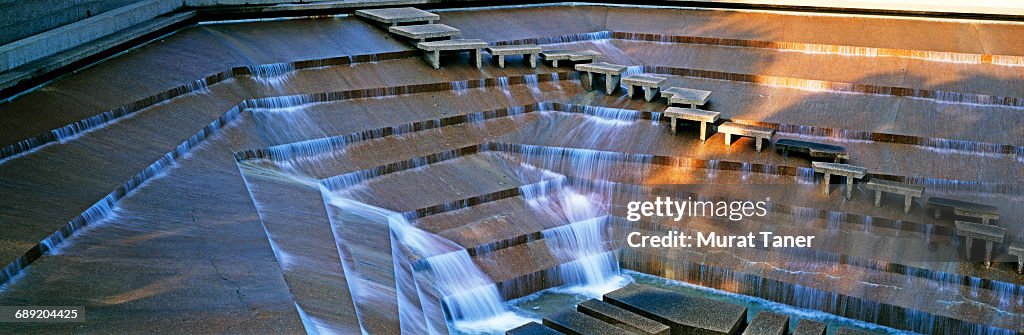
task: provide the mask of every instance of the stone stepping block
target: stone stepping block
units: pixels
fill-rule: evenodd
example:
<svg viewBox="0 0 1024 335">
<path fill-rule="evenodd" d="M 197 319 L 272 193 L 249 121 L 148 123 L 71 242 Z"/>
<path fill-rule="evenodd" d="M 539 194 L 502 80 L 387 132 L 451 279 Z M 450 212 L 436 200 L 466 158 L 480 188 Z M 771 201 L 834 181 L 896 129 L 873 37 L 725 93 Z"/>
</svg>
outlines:
<svg viewBox="0 0 1024 335">
<path fill-rule="evenodd" d="M 785 335 L 788 329 L 789 317 L 783 314 L 762 311 L 757 314 L 743 333 L 743 335 Z"/>
<path fill-rule="evenodd" d="M 485 49 L 487 51 L 498 59 L 500 69 L 505 67 L 505 57 L 509 55 L 523 55 L 529 62 L 531 68 L 536 68 L 538 55 L 542 52 L 541 47 L 530 44 L 525 44 L 521 45 L 504 45 L 490 46 Z"/>
<path fill-rule="evenodd" d="M 792 335 L 826 335 L 826 324 L 810 320 L 804 319 L 799 322 L 797 326 Z"/>
<path fill-rule="evenodd" d="M 808 155 L 811 159 L 822 158 L 830 160 L 841 164 L 844 160 L 849 162 L 849 155 L 845 147 L 814 142 L 791 139 L 781 139 L 775 142 L 776 150 L 780 153 L 799 153 Z"/>
<path fill-rule="evenodd" d="M 701 90 L 677 87 L 671 87 L 661 92 L 661 96 L 667 98 L 670 104 L 679 104 L 690 105 L 690 108 L 697 108 L 697 106 L 702 106 L 707 103 L 712 92 L 710 91 Z"/>
<path fill-rule="evenodd" d="M 439 19 L 439 15 L 433 13 L 410 7 L 402 7 L 398 8 L 391 8 L 373 9 L 359 10 L 355 11 L 356 16 L 389 25 L 396 25 L 400 23 L 417 22 L 424 22 L 431 23 Z"/>
<path fill-rule="evenodd" d="M 746 307 L 733 304 L 704 298 L 687 296 L 679 293 L 653 287 L 646 285 L 634 283 L 604 295 L 604 301 L 669 326 L 674 334 L 736 334 L 746 325 Z"/>
<path fill-rule="evenodd" d="M 849 328 L 840 328 L 836 333 L 836 335 L 868 335 L 870 334 L 864 331 L 858 330 L 857 330 Z"/>
<path fill-rule="evenodd" d="M 512 329 L 505 332 L 506 335 L 564 335 L 564 334 L 548 327 L 543 325 L 536 322 L 530 322 L 523 325 Z"/>
<path fill-rule="evenodd" d="M 616 326 L 579 312 L 573 308 L 569 308 L 544 317 L 543 325 L 568 335 L 630 335 L 630 333 Z"/>
<path fill-rule="evenodd" d="M 666 335 L 670 335 L 670 328 L 666 325 L 657 322 L 629 311 L 596 299 L 592 299 L 580 303 L 577 307 L 578 311 L 603 321 L 617 326 L 635 334 Z"/>
<path fill-rule="evenodd" d="M 396 26 L 389 27 L 389 32 L 411 39 L 416 40 L 423 41 L 427 39 L 442 38 L 449 38 L 460 34 L 460 30 L 450 26 L 442 24 L 426 24 L 422 25 Z"/>
</svg>

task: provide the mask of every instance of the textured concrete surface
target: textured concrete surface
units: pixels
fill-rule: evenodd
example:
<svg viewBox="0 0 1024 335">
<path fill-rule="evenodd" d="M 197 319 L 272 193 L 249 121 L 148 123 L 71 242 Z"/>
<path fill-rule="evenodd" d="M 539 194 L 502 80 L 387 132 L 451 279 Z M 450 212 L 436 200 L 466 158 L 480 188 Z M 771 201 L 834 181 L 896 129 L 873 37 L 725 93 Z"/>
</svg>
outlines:
<svg viewBox="0 0 1024 335">
<path fill-rule="evenodd" d="M 557 331 L 536 322 L 531 322 L 524 325 L 514 328 L 510 330 L 505 333 L 507 335 L 559 335 L 563 333 Z"/>
<path fill-rule="evenodd" d="M 646 318 L 629 311 L 597 299 L 590 299 L 577 305 L 577 310 L 580 312 L 614 325 L 636 334 L 669 335 L 670 329 L 668 326 Z"/>
<path fill-rule="evenodd" d="M 746 325 L 746 308 L 728 303 L 703 298 L 686 296 L 677 293 L 640 284 L 630 284 L 625 287 L 604 295 L 604 301 L 668 325 L 672 328 L 672 333 L 717 334 L 735 334 Z"/>
<path fill-rule="evenodd" d="M 312 222 L 317 207 L 268 208 L 274 216 L 262 217 L 260 204 L 252 205 L 231 155 L 233 151 L 432 120 L 459 113 L 551 100 L 651 111 L 664 110 L 664 104 L 585 93 L 574 80 L 527 85 L 475 88 L 480 79 L 557 71 L 548 67 L 473 68 L 460 61 L 442 71 L 431 71 L 417 58 L 315 68 L 269 78 L 241 76 L 165 102 L 88 133 L 0 163 L 5 252 L 17 253 L 91 204 L 243 99 L 365 88 L 383 92 L 407 84 L 443 85 L 443 91 L 396 99 L 376 98 L 303 107 L 286 116 L 265 112 L 245 113 L 240 128 L 213 139 L 159 178 L 127 197 L 112 222 L 81 231 L 61 253 L 43 256 L 0 294 L 2 302 L 33 304 L 72 301 L 101 312 L 101 323 L 82 326 L 86 331 L 117 332 L 116 327 L 138 328 L 140 323 L 122 322 L 116 315 L 154 319 L 155 310 L 216 311 L 206 318 L 165 319 L 156 328 L 177 330 L 177 321 L 194 330 L 300 333 L 296 303 L 308 314 L 346 316 L 344 311 L 302 303 L 341 281 L 336 272 L 289 268 L 273 252 L 268 236 L 295 236 L 288 250 L 303 251 L 319 262 L 324 247 L 302 245 L 306 236 L 282 227 L 281 222 Z M 922 215 L 903 216 L 896 208 L 873 208 L 868 191 L 855 187 L 856 197 L 847 201 L 800 188 L 794 170 L 810 166 L 806 159 L 728 148 L 717 140 L 699 146 L 693 128 L 671 137 L 665 124 L 642 120 L 615 123 L 614 137 L 585 114 L 533 113 L 492 120 L 484 129 L 462 124 L 414 135 L 397 136 L 360 148 L 366 156 L 343 156 L 370 168 L 469 144 L 500 139 L 507 142 L 683 157 L 702 164 L 718 163 L 721 169 L 670 165 L 617 164 L 608 171 L 647 173 L 616 180 L 638 185 L 668 185 L 676 191 L 733 197 L 772 197 L 781 208 L 794 204 L 814 211 L 810 220 L 795 212 L 773 213 L 770 218 L 734 225 L 726 222 L 656 223 L 661 228 L 769 230 L 796 233 L 811 229 L 841 237 L 807 255 L 763 250 L 693 254 L 711 266 L 840 295 L 854 301 L 913 309 L 924 315 L 1009 327 L 1020 321 L 1018 305 L 1005 306 L 1013 315 L 982 309 L 944 309 L 938 301 L 952 301 L 961 306 L 1000 305 L 1005 292 L 985 286 L 971 288 L 970 281 L 1020 282 L 1007 263 L 988 269 L 961 262 L 918 262 L 901 257 L 911 254 L 949 260 L 951 222 Z M 698 74 L 689 77 L 671 76 L 666 83 L 716 91 L 709 104 L 726 119 L 797 125 L 783 135 L 845 145 L 854 160 L 874 172 L 940 179 L 927 189 L 999 206 L 1007 218 L 1020 216 L 1019 195 L 1012 187 L 966 196 L 956 188 L 1021 178 L 1017 157 L 987 152 L 984 145 L 954 150 L 873 139 L 850 140 L 837 135 L 852 130 L 1020 145 L 1019 109 L 957 103 L 926 98 L 799 89 L 735 76 L 724 79 Z M 209 25 L 190 29 L 0 105 L 2 136 L 13 141 L 80 119 L 235 66 L 332 57 L 407 49 L 373 27 L 353 19 L 314 19 Z M 1015 25 L 790 15 L 583 7 L 444 12 L 445 22 L 487 41 L 606 30 L 655 31 L 682 34 L 967 51 L 1012 52 Z M 598 50 L 617 63 L 665 65 L 750 74 L 791 72 L 793 81 L 812 79 L 1019 96 L 1017 67 L 890 57 L 815 55 L 765 48 L 711 46 L 612 40 L 570 43 L 563 47 Z M 502 245 L 509 239 L 533 234 L 544 225 L 512 224 L 531 220 L 521 200 L 510 198 L 468 211 L 424 221 L 434 230 L 468 247 Z M 507 292 L 557 264 L 542 240 L 502 248 L 473 260 Z M 429 207 L 432 199 L 402 198 L 397 193 L 438 175 L 455 181 L 465 171 L 489 165 L 456 163 L 422 175 L 404 174 L 381 179 L 389 201 Z M 438 201 L 467 198 L 472 192 L 514 187 L 510 179 L 505 184 L 462 185 L 445 192 L 442 185 L 421 185 Z M 655 255 L 643 260 L 663 266 L 646 270 L 669 278 L 697 281 L 675 266 L 691 259 L 677 255 Z M 742 183 L 782 184 L 788 186 L 742 192 L 720 185 Z M 843 35 L 852 24 L 866 31 L 899 28 L 907 34 Z M 728 290 L 745 288 L 741 281 L 711 280 L 699 284 Z M 968 282 L 947 282 L 929 277 L 938 272 L 972 276 Z M 291 116 L 308 123 L 301 133 L 283 133 Z M 345 171 L 347 160 L 335 160 L 322 167 L 327 174 Z M 116 275 L 144 269 L 135 282 L 152 284 L 140 288 Z M 244 292 L 237 303 L 212 305 L 233 296 L 234 283 Z M 500 23 L 523 22 L 521 30 L 500 29 Z M 821 30 L 806 32 L 787 25 L 813 24 Z M 821 259 L 850 260 L 816 268 Z M 810 270 L 826 273 L 811 277 L 796 275 Z M 465 174 L 484 181 L 484 170 Z M 106 283 L 92 291 L 86 285 L 94 282 Z M 841 66 L 821 66 L 843 58 Z M 562 173 L 584 173 L 564 166 Z M 935 122 L 959 127 L 934 127 Z"/>
<path fill-rule="evenodd" d="M 605 334 L 614 335 L 626 335 L 631 333 L 595 318 L 579 312 L 574 308 L 569 308 L 551 315 L 546 316 L 543 321 L 546 326 L 569 335 L 601 335 Z"/>
</svg>

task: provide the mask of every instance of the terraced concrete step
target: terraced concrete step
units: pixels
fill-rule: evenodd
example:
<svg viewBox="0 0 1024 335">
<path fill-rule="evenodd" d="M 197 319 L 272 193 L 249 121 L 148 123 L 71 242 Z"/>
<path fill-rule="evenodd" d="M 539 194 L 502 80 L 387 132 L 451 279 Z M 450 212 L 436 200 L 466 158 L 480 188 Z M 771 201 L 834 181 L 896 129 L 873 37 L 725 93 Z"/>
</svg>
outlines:
<svg viewBox="0 0 1024 335">
<path fill-rule="evenodd" d="M 528 323 L 510 330 L 506 331 L 505 335 L 564 335 L 560 332 L 543 325 L 536 322 L 530 322 Z"/>
<path fill-rule="evenodd" d="M 738 332 L 745 325 L 747 312 L 746 307 L 708 299 L 688 296 L 678 293 L 646 285 L 633 283 L 604 295 L 604 301 L 651 319 L 670 326 L 673 334 L 693 333 L 731 335 Z"/>
<path fill-rule="evenodd" d="M 598 319 L 579 312 L 572 308 L 569 308 L 545 317 L 543 321 L 544 325 L 568 335 L 632 335 L 630 332 Z"/>
<path fill-rule="evenodd" d="M 617 326 L 635 334 L 666 335 L 670 334 L 670 328 L 666 325 L 657 322 L 616 306 L 597 299 L 590 299 L 577 305 L 577 310 L 580 312 L 603 321 Z"/>
<path fill-rule="evenodd" d="M 750 323 L 748 327 L 744 330 L 743 335 L 784 335 L 788 332 L 789 318 L 787 315 L 771 312 L 763 311 L 758 313 Z"/>
<path fill-rule="evenodd" d="M 827 326 L 826 324 L 810 320 L 802 319 L 798 324 L 792 335 L 825 335 Z"/>
</svg>

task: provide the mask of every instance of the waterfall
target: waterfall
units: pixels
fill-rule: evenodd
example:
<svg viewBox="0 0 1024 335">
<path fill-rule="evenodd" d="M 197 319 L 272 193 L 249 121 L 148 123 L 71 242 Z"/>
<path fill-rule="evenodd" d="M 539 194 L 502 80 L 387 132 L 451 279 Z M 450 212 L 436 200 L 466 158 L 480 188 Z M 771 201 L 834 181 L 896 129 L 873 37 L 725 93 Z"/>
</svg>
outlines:
<svg viewBox="0 0 1024 335">
<path fill-rule="evenodd" d="M 466 250 L 452 241 L 416 227 L 403 214 L 345 198 L 341 195 L 352 188 L 330 191 L 324 186 L 325 199 L 335 208 L 367 218 L 385 218 L 390 233 L 400 322 L 403 333 L 440 333 L 431 322 L 437 320 L 431 310 L 441 310 L 426 303 L 432 291 L 420 286 L 429 282 L 440 296 L 444 317 L 452 328 L 469 333 L 503 331 L 531 321 L 514 313 L 509 309 L 493 281 L 477 267 Z M 344 178 L 350 182 L 360 177 Z M 348 268 L 345 273 L 353 273 Z"/>
</svg>

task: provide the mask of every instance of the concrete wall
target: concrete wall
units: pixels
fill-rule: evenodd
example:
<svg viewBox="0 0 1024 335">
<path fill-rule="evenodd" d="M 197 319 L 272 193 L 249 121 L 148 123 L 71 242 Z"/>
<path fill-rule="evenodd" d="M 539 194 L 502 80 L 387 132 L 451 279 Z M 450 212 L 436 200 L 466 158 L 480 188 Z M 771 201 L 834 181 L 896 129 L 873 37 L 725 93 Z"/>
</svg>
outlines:
<svg viewBox="0 0 1024 335">
<path fill-rule="evenodd" d="M 5 44 L 65 25 L 107 12 L 115 9 L 141 0 L 1 0 L 0 8 L 0 45 Z"/>
<path fill-rule="evenodd" d="M 180 8 L 182 4 L 181 0 L 142 0 L 81 20 L 52 29 L 24 38 L 0 46 L 0 72 L 7 71 L 35 60 L 62 52 L 150 20 Z"/>
</svg>

